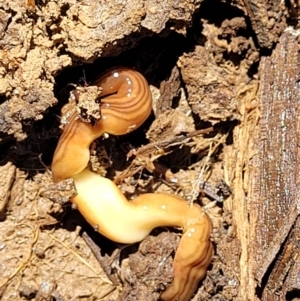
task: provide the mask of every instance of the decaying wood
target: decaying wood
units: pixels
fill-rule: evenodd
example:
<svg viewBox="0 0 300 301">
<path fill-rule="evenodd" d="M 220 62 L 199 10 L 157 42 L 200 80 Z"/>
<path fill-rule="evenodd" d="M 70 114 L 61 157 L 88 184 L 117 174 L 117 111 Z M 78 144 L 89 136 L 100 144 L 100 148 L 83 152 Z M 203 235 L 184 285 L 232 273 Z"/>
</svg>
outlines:
<svg viewBox="0 0 300 301">
<path fill-rule="evenodd" d="M 255 132 L 254 143 L 255 147 L 251 165 L 248 207 L 250 227 L 249 244 L 249 263 L 250 278 L 255 277 L 257 282 L 256 287 L 256 297 L 263 301 L 285 300 L 287 294 L 294 290 L 300 290 L 300 282 L 296 283 L 295 279 L 300 276 L 300 271 L 294 269 L 299 266 L 299 219 L 298 215 L 299 205 L 299 162 L 300 158 L 299 147 L 299 87 L 299 69 L 298 36 L 294 33 L 284 33 L 271 57 L 263 57 L 260 64 L 261 82 L 259 95 L 260 119 Z"/>
<path fill-rule="evenodd" d="M 286 27 L 287 25 L 286 14 L 287 16 L 287 9 L 280 0 L 243 0 L 247 13 L 249 16 L 254 30 L 256 34 L 259 45 L 263 48 L 271 48 L 275 42 L 277 42 L 280 36 Z"/>
<path fill-rule="evenodd" d="M 279 252 L 282 245 L 286 245 L 284 241 L 285 241 L 289 233 L 294 225 L 296 220 L 299 215 L 299 210 L 297 202 L 295 202 L 286 215 L 287 219 L 285 223 L 279 231 L 275 235 L 268 247 L 266 256 L 257 269 L 254 276 L 258 283 L 258 285 L 262 285 L 262 279 L 266 274 L 268 269 L 276 257 Z M 278 263 L 279 265 L 283 261 L 281 257 Z M 277 285 L 275 280 L 273 285 Z M 287 248 L 291 246 L 288 243 Z"/>
</svg>

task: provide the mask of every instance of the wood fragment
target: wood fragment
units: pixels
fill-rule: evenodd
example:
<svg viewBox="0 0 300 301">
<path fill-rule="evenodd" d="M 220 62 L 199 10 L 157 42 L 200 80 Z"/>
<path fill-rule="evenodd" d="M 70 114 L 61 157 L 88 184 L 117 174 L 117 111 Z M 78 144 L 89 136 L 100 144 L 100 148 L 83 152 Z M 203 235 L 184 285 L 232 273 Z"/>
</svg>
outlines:
<svg viewBox="0 0 300 301">
<path fill-rule="evenodd" d="M 70 198 L 74 197 L 78 194 L 77 193 L 74 181 L 72 178 L 70 178 L 63 181 L 61 181 L 57 183 L 49 184 L 41 186 L 39 190 L 39 195 L 40 195 L 60 204 L 63 205 L 68 202 L 69 202 Z"/>
<path fill-rule="evenodd" d="M 288 295 L 288 293 L 299 292 L 300 264 L 299 248 L 300 234 L 300 222 L 298 218 L 295 228 L 294 226 L 294 238 L 293 236 L 294 246 L 292 253 L 291 260 L 292 266 L 290 270 L 289 276 L 285 283 L 285 287 L 282 289 L 284 297 Z M 295 301 L 300 300 L 295 298 Z"/>
<path fill-rule="evenodd" d="M 176 66 L 172 69 L 170 77 L 162 82 L 161 81 L 160 88 L 160 93 L 161 95 L 159 100 L 156 104 L 156 110 L 155 108 L 156 116 L 157 116 L 168 110 L 172 108 L 172 100 L 178 96 L 180 92 L 181 85 L 180 76 L 179 70 L 177 66 Z"/>
<path fill-rule="evenodd" d="M 274 294 L 281 295 L 282 298 L 286 297 L 286 293 L 291 290 L 299 290 L 299 282 L 297 285 L 295 282 L 295 277 L 293 277 L 293 271 L 295 266 L 298 266 L 299 262 L 299 231 L 300 219 L 298 218 L 294 224 L 293 227 L 286 240 L 282 245 L 278 259 L 274 262 L 274 266 L 271 271 L 267 283 L 266 290 Z M 299 269 L 297 272 L 297 278 L 299 278 Z M 294 282 L 291 288 L 289 282 Z"/>
<path fill-rule="evenodd" d="M 273 261 L 276 257 L 279 251 L 279 250 L 284 242 L 296 221 L 299 215 L 299 205 L 296 201 L 293 207 L 292 205 L 286 217 L 287 217 L 287 222 L 280 229 L 276 234 L 270 244 L 262 261 L 258 266 L 258 268 L 255 274 L 255 277 L 258 283 L 258 285 L 261 285 L 262 277 L 266 274 L 267 270 Z"/>
<path fill-rule="evenodd" d="M 300 73 L 297 34 L 284 33 L 271 57 L 263 57 L 260 64 L 261 82 L 259 94 L 259 102 L 261 114 L 259 123 L 255 135 L 254 142 L 256 154 L 252 157 L 250 176 L 250 185 L 248 193 L 248 207 L 250 227 L 249 240 L 249 260 L 250 280 L 252 276 L 258 281 L 257 296 L 261 301 L 277 301 L 285 299 L 284 292 L 289 281 L 290 271 L 293 267 L 294 262 L 290 262 L 294 252 L 299 253 L 299 248 L 295 241 L 293 228 L 297 222 L 299 213 L 299 186 L 300 182 L 299 171 L 300 154 L 299 149 L 299 117 L 300 101 L 299 97 L 300 87 L 299 82 Z"/>
<path fill-rule="evenodd" d="M 101 249 L 92 239 L 86 232 L 82 232 L 82 237 L 91 250 L 103 270 L 108 278 L 112 283 L 115 286 L 119 285 L 120 283 L 119 279 L 116 273 L 113 272 L 113 269 L 111 265 L 113 260 L 117 259 L 114 257 L 119 257 L 120 253 L 120 249 L 115 250 L 117 253 L 112 255 L 112 258 L 108 258 L 107 254 L 106 256 L 101 256 Z"/>
</svg>

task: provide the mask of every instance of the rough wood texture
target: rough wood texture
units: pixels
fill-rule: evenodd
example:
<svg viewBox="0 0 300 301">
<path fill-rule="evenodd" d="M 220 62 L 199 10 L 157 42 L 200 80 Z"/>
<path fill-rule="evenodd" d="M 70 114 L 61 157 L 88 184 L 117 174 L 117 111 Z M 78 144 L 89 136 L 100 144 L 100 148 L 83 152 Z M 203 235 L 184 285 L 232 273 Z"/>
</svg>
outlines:
<svg viewBox="0 0 300 301">
<path fill-rule="evenodd" d="M 300 290 L 300 285 L 294 280 L 300 277 L 299 269 L 295 269 L 299 264 L 298 252 L 299 228 L 298 210 L 299 204 L 299 161 L 300 157 L 299 150 L 299 72 L 300 74 L 297 34 L 284 33 L 271 57 L 263 57 L 260 64 L 261 81 L 259 96 L 259 103 L 261 114 L 259 123 L 257 127 L 254 142 L 255 146 L 250 175 L 249 200 L 248 208 L 250 225 L 249 246 L 249 266 L 251 286 L 255 286 L 255 280 L 258 282 L 256 286 L 257 296 L 262 301 L 285 300 L 292 290 Z"/>
</svg>

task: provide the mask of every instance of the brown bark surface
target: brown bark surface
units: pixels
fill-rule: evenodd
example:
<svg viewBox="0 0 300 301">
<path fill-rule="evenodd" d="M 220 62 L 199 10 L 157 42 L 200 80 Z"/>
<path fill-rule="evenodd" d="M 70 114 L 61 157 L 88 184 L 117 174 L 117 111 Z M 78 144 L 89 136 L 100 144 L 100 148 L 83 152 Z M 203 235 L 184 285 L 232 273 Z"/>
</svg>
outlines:
<svg viewBox="0 0 300 301">
<path fill-rule="evenodd" d="M 299 264 L 298 252 L 299 224 L 299 158 L 299 72 L 298 36 L 290 33 L 284 33 L 271 57 L 262 57 L 260 64 L 261 83 L 259 94 L 260 118 L 254 138 L 255 148 L 251 163 L 249 198 L 249 223 L 250 227 L 249 266 L 260 288 L 259 293 L 261 300 L 283 300 L 295 291 L 299 291 L 300 287 L 295 281 L 295 271 L 299 278 L 299 271 L 294 270 Z"/>
</svg>

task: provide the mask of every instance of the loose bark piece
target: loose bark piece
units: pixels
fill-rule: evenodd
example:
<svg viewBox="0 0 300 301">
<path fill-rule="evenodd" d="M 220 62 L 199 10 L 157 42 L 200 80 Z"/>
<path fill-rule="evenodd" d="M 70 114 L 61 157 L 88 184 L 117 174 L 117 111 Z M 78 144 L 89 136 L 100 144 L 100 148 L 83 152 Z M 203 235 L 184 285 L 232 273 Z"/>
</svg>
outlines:
<svg viewBox="0 0 300 301">
<path fill-rule="evenodd" d="M 255 274 L 255 277 L 258 282 L 259 286 L 260 285 L 263 277 L 266 273 L 268 269 L 278 253 L 281 247 L 288 235 L 296 220 L 299 215 L 299 210 L 297 204 L 294 204 L 294 206 L 291 206 L 290 210 L 286 216 L 287 217 L 287 221 L 276 234 L 273 239 L 269 245 L 266 255 L 261 263 L 261 265 L 259 265 L 257 270 Z"/>
<path fill-rule="evenodd" d="M 112 255 L 109 257 L 106 253 L 103 257 L 101 254 L 101 249 L 93 240 L 88 234 L 87 232 L 82 232 L 82 237 L 91 250 L 103 270 L 108 278 L 112 283 L 115 286 L 119 285 L 120 283 L 117 273 L 114 271 L 112 265 L 113 265 L 113 261 L 115 261 L 119 260 L 120 254 L 120 249 L 116 249 Z"/>
<path fill-rule="evenodd" d="M 299 242 L 300 228 L 300 223 L 298 218 L 294 231 L 294 235 L 293 239 L 295 247 L 292 251 L 291 261 L 292 265 L 287 281 L 285 282 L 285 286 L 283 289 L 284 296 L 286 296 L 287 298 L 288 293 L 296 292 L 298 291 L 299 293 L 299 279 L 300 263 L 299 252 L 297 244 Z M 295 301 L 299 300 L 299 297 L 298 299 L 294 298 Z"/>
<path fill-rule="evenodd" d="M 65 180 L 58 183 L 43 185 L 41 185 L 39 193 L 40 195 L 49 199 L 62 205 L 68 202 L 69 202 L 70 198 L 75 197 L 77 194 L 76 188 L 74 182 L 75 181 L 71 178 Z"/>
<path fill-rule="evenodd" d="M 172 101 L 174 98 L 179 96 L 181 86 L 180 77 L 179 71 L 177 66 L 175 66 L 172 70 L 170 77 L 162 82 L 161 81 L 160 87 L 160 91 L 161 95 L 159 101 L 156 105 L 156 116 L 158 116 L 168 110 L 172 108 Z"/>
<path fill-rule="evenodd" d="M 250 234 L 249 239 L 249 269 L 261 286 L 261 290 L 257 290 L 261 301 L 284 300 L 283 292 L 285 288 L 285 282 L 288 282 L 290 268 L 294 265 L 290 261 L 295 251 L 299 252 L 295 243 L 292 228 L 298 216 L 299 198 L 298 188 L 300 183 L 299 170 L 299 117 L 299 76 L 300 72 L 297 36 L 290 33 L 286 33 L 281 36 L 280 41 L 271 57 L 263 57 L 260 64 L 261 82 L 259 97 L 259 102 L 261 114 L 254 138 L 255 153 L 252 159 L 252 167 L 250 172 L 249 205 Z"/>
<path fill-rule="evenodd" d="M 289 291 L 299 290 L 299 281 L 295 283 L 295 279 L 299 278 L 300 274 L 299 269 L 295 271 L 295 267 L 299 266 L 299 234 L 300 219 L 298 218 L 291 232 L 286 241 L 282 246 L 282 251 L 280 252 L 279 259 L 275 262 L 269 277 L 265 291 L 269 292 L 268 295 L 275 294 L 281 296 L 281 299 L 288 300 L 287 295 Z M 264 291 L 264 296 L 266 294 Z"/>
</svg>

